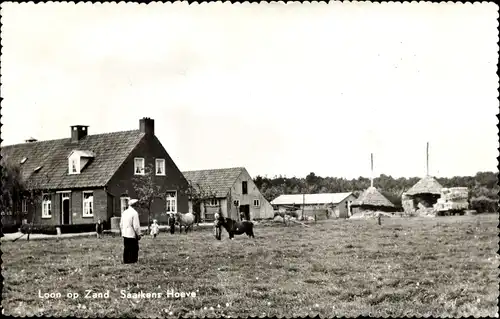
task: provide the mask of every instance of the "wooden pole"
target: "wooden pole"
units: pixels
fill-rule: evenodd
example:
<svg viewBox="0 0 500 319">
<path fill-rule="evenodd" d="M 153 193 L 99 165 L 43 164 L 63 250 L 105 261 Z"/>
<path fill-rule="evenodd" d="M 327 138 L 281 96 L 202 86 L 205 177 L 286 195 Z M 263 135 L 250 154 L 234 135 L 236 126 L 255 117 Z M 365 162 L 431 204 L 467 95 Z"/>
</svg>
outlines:
<svg viewBox="0 0 500 319">
<path fill-rule="evenodd" d="M 429 142 L 427 142 L 426 155 L 426 176 L 429 176 Z"/>
<path fill-rule="evenodd" d="M 371 153 L 371 187 L 373 187 L 373 153 Z"/>
<path fill-rule="evenodd" d="M 302 214 L 302 220 L 304 220 L 304 214 L 305 200 L 305 194 L 303 194 L 303 199 Z"/>
</svg>

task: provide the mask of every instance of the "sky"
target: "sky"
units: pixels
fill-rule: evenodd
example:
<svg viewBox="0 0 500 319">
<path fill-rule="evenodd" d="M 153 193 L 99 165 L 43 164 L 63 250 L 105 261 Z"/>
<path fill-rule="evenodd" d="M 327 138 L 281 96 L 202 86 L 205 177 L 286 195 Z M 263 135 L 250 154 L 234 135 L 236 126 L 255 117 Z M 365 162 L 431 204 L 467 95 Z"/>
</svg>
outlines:
<svg viewBox="0 0 500 319">
<path fill-rule="evenodd" d="M 430 143 L 429 174 L 439 177 L 468 176 L 480 171 L 496 171 L 499 141 L 496 115 L 499 111 L 497 64 L 498 59 L 497 30 L 498 6 L 492 3 L 386 3 L 238 4 L 224 3 L 194 4 L 176 3 L 143 5 L 128 3 L 113 4 L 67 3 L 2 3 L 1 108 L 3 145 L 18 144 L 30 137 L 42 140 L 70 137 L 70 125 L 89 125 L 89 134 L 138 129 L 140 117 L 155 119 L 155 133 L 181 171 L 245 166 L 251 175 L 303 177 L 312 172 L 320 176 L 353 178 L 370 176 L 370 153 L 374 153 L 374 176 L 412 177 L 426 175 L 426 142 Z"/>
</svg>

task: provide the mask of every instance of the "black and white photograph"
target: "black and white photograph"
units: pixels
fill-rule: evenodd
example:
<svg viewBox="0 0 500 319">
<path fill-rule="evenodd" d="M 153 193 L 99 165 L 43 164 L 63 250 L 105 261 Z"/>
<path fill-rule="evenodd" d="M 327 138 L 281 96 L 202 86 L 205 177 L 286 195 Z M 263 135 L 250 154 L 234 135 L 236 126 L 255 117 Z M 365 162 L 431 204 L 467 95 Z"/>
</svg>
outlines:
<svg viewBox="0 0 500 319">
<path fill-rule="evenodd" d="M 102 2 L 6 2 L 1 2 L 1 161 L 1 313 L 6 316 L 27 317 L 127 318 L 370 317 L 499 317 L 499 148 L 498 5 L 493 2 L 241 2 Z"/>
</svg>

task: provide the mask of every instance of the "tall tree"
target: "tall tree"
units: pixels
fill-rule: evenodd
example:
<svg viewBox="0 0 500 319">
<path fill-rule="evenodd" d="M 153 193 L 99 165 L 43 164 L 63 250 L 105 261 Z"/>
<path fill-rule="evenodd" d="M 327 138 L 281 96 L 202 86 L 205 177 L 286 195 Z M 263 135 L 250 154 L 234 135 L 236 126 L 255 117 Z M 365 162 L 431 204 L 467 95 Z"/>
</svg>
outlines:
<svg viewBox="0 0 500 319">
<path fill-rule="evenodd" d="M 33 229 L 35 218 L 43 201 L 43 195 L 50 192 L 47 188 L 47 185 L 50 180 L 49 174 L 44 173 L 41 178 L 37 178 L 33 175 L 25 181 L 23 181 L 24 186 L 25 190 L 23 198 L 26 200 L 28 205 L 32 208 L 31 219 L 28 230 L 27 238 L 28 242 Z M 51 204 L 46 208 L 50 211 L 52 209 Z M 32 174 L 40 174 L 36 172 Z"/>
<path fill-rule="evenodd" d="M 25 190 L 25 186 L 22 179 L 21 171 L 19 166 L 14 166 L 2 159 L 1 164 L 1 183 L 0 206 L 0 211 L 2 216 L 11 216 L 17 222 L 23 213 L 19 206 Z"/>
</svg>

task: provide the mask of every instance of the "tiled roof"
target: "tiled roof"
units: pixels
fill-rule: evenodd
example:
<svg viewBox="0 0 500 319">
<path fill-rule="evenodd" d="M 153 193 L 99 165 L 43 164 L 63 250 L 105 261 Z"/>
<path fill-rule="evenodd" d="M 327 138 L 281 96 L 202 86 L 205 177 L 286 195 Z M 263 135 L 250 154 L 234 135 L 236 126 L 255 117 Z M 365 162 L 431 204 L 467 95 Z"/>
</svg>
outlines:
<svg viewBox="0 0 500 319">
<path fill-rule="evenodd" d="M 1 147 L 1 153 L 5 160 L 16 165 L 20 165 L 23 176 L 37 185 L 44 183 L 43 188 L 52 190 L 97 187 L 105 186 L 131 152 L 138 144 L 145 135 L 138 130 L 89 135 L 79 141 L 73 143 L 70 138 L 42 141 L 5 146 Z M 68 157 L 73 150 L 91 152 L 95 156 L 85 167 L 80 174 L 68 175 Z M 24 163 L 20 164 L 24 158 L 28 158 Z M 37 167 L 41 167 L 38 171 L 34 172 Z"/>
<path fill-rule="evenodd" d="M 438 195 L 441 194 L 441 189 L 443 188 L 434 178 L 430 176 L 426 176 L 419 181 L 411 188 L 406 192 L 407 195 L 426 194 L 434 194 Z"/>
<path fill-rule="evenodd" d="M 270 203 L 273 205 L 290 205 L 297 204 L 299 205 L 305 203 L 307 205 L 331 204 L 330 203 L 337 204 L 353 193 L 349 192 L 345 192 L 343 193 L 331 193 L 309 194 L 291 194 L 281 195 L 275 199 Z"/>
<path fill-rule="evenodd" d="M 213 169 L 206 170 L 188 171 L 182 172 L 185 177 L 195 188 L 198 184 L 206 192 L 215 193 L 217 198 L 225 198 L 228 194 L 230 188 L 232 187 L 236 180 L 243 171 L 245 169 L 242 167 L 234 167 L 236 168 Z"/>
<path fill-rule="evenodd" d="M 353 201 L 352 206 L 362 206 L 366 205 L 367 206 L 390 207 L 396 207 L 386 198 L 374 187 L 370 187 L 364 191 L 359 197 L 357 200 Z"/>
</svg>

